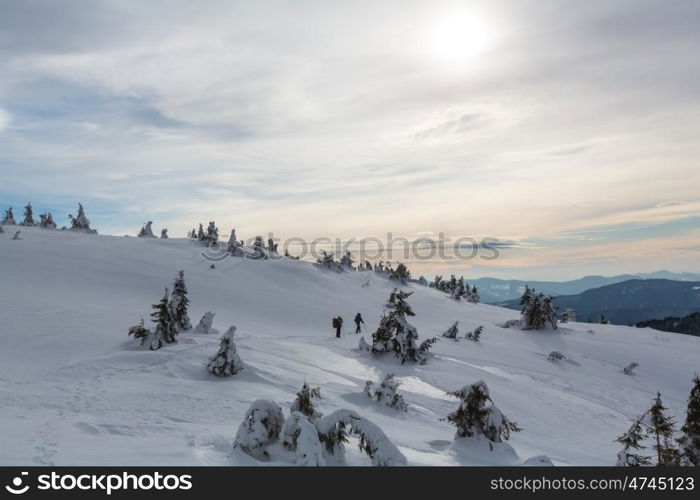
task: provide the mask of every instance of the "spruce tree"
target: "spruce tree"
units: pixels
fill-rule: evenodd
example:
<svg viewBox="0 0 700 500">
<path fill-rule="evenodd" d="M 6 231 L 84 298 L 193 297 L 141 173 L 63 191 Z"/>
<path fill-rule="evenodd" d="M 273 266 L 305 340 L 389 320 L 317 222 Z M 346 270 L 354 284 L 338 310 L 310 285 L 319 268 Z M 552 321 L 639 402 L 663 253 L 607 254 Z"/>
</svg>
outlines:
<svg viewBox="0 0 700 500">
<path fill-rule="evenodd" d="M 479 381 L 473 384 L 468 385 L 456 391 L 447 394 L 461 400 L 458 408 L 447 416 L 447 420 L 458 428 L 454 439 L 477 436 L 482 436 L 493 442 L 501 442 L 509 439 L 511 432 L 517 432 L 521 430 L 516 423 L 509 420 L 496 406 L 491 399 L 488 388 L 484 381 Z"/>
<path fill-rule="evenodd" d="M 468 301 L 471 303 L 475 303 L 475 304 L 480 302 L 480 296 L 479 296 L 477 287 L 474 285 L 472 288 L 471 292 L 468 293 Z M 468 289 L 468 284 L 467 287 Z"/>
<path fill-rule="evenodd" d="M 201 223 L 199 223 L 199 225 L 197 233 L 197 239 L 200 241 L 204 241 L 206 238 L 206 236 L 204 232 L 203 227 Z"/>
<path fill-rule="evenodd" d="M 151 334 L 151 331 L 145 327 L 143 318 L 141 318 L 140 323 L 129 328 L 128 335 L 134 337 L 134 339 L 140 340 L 142 345 L 147 341 Z"/>
<path fill-rule="evenodd" d="M 36 223 L 33 217 L 33 210 L 30 202 L 28 205 L 24 207 L 24 217 L 23 221 L 18 225 L 25 226 L 36 226 Z"/>
<path fill-rule="evenodd" d="M 407 411 L 408 407 L 403 398 L 403 396 L 397 393 L 400 383 L 395 379 L 393 374 L 387 374 L 379 385 L 371 381 L 367 381 L 363 391 L 368 397 L 389 407 L 403 412 Z"/>
<path fill-rule="evenodd" d="M 458 321 L 456 321 L 441 335 L 446 338 L 456 339 L 459 332 L 458 329 Z"/>
<path fill-rule="evenodd" d="M 405 285 L 410 279 L 410 272 L 405 264 L 399 263 L 396 269 L 391 271 L 389 278 L 394 281 L 397 281 Z"/>
<path fill-rule="evenodd" d="M 52 214 L 48 212 L 44 214 L 40 214 L 40 219 L 39 226 L 43 228 L 52 229 L 56 229 L 57 226 L 53 218 Z"/>
<path fill-rule="evenodd" d="M 680 447 L 681 461 L 681 465 L 692 466 L 700 466 L 700 377 L 696 374 L 693 380 L 694 385 L 689 395 L 685 422 L 681 429 L 681 436 L 678 440 Z"/>
<path fill-rule="evenodd" d="M 161 230 L 161 234 L 160 238 L 163 239 L 167 239 L 169 238 L 167 232 L 168 231 L 167 228 L 165 228 Z"/>
<path fill-rule="evenodd" d="M 373 334 L 373 341 L 372 352 L 376 354 L 386 352 L 394 352 L 395 356 L 399 358 L 403 364 L 407 361 L 423 363 L 427 360 L 429 348 L 437 339 L 428 339 L 418 346 L 417 342 L 418 336 L 416 328 L 407 321 L 407 316 L 416 316 L 406 300 L 413 292 L 408 293 L 394 289 L 386 306 L 388 313 L 382 316 L 379 327 Z"/>
<path fill-rule="evenodd" d="M 673 438 L 675 422 L 673 418 L 665 415 L 666 407 L 664 407 L 662 402 L 660 392 L 658 392 L 652 406 L 648 411 L 650 433 L 655 443 L 653 447 L 656 451 L 657 457 L 657 465 L 677 465 L 678 459 L 678 452 L 671 444 Z"/>
<path fill-rule="evenodd" d="M 79 203 L 78 210 L 78 215 L 74 218 L 72 214 L 68 216 L 71 221 L 71 230 L 83 232 L 91 234 L 97 234 L 96 230 L 90 228 L 90 223 L 89 219 L 85 215 L 84 209 L 81 203 Z"/>
<path fill-rule="evenodd" d="M 315 407 L 312 399 L 321 397 L 320 387 L 311 388 L 305 381 L 300 391 L 296 394 L 296 398 L 293 402 L 290 408 L 290 412 L 298 411 L 307 416 L 309 419 L 314 420 L 320 418 L 322 415 Z"/>
<path fill-rule="evenodd" d="M 214 356 L 210 358 L 207 368 L 209 372 L 217 376 L 231 376 L 243 370 L 243 365 L 241 360 L 238 355 L 234 342 L 234 338 L 236 327 L 232 325 L 224 334 L 221 339 L 219 350 Z"/>
<path fill-rule="evenodd" d="M 171 296 L 170 308 L 172 313 L 173 319 L 179 331 L 189 330 L 193 328 L 188 313 L 189 300 L 187 296 L 188 292 L 184 277 L 184 271 L 180 270 L 173 284 L 173 290 Z"/>
<path fill-rule="evenodd" d="M 172 316 L 169 301 L 169 295 L 168 290 L 166 287 L 164 296 L 159 303 L 153 305 L 154 312 L 151 314 L 152 320 L 156 325 L 154 332 L 155 339 L 159 340 L 161 345 L 164 343 L 172 343 L 177 341 L 177 328 Z"/>
<path fill-rule="evenodd" d="M 617 442 L 622 444 L 622 450 L 618 453 L 616 465 L 632 467 L 637 466 L 647 466 L 651 465 L 651 457 L 638 454 L 635 451 L 644 449 L 642 442 L 648 435 L 648 427 L 643 423 L 648 414 L 644 414 L 639 419 L 635 420 L 627 431 L 616 439 Z"/>
<path fill-rule="evenodd" d="M 351 268 L 353 267 L 354 260 L 350 251 L 346 251 L 344 255 L 341 257 L 340 264 L 346 267 Z"/>
<path fill-rule="evenodd" d="M 479 342 L 480 341 L 480 337 L 483 331 L 483 326 L 478 326 L 473 332 L 469 332 L 466 336 L 466 338 L 470 340 L 475 342 Z"/>
<path fill-rule="evenodd" d="M 14 218 L 13 211 L 13 209 L 14 208 L 10 207 L 6 209 L 5 214 L 0 224 L 3 225 L 16 225 L 16 222 Z"/>
</svg>

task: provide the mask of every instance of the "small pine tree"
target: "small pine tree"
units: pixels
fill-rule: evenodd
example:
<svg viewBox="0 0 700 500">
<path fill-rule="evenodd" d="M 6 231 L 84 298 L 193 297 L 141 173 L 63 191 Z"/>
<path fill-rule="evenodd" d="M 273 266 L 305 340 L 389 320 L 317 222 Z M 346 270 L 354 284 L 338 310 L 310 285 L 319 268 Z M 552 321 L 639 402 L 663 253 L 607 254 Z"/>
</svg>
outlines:
<svg viewBox="0 0 700 500">
<path fill-rule="evenodd" d="M 648 411 L 650 433 L 655 442 L 653 447 L 656 451 L 657 457 L 657 465 L 677 465 L 678 459 L 678 451 L 672 446 L 671 442 L 673 438 L 675 422 L 673 418 L 664 414 L 667 408 L 663 406 L 660 393 L 658 392 L 652 406 Z"/>
<path fill-rule="evenodd" d="M 646 414 L 634 421 L 630 428 L 615 441 L 622 444 L 622 450 L 618 453 L 617 458 L 616 466 L 625 466 L 630 467 L 647 466 L 651 465 L 651 457 L 634 453 L 634 451 L 644 449 L 642 442 L 648 436 L 648 428 L 643 422 L 647 415 Z"/>
<path fill-rule="evenodd" d="M 693 380 L 694 385 L 689 395 L 685 422 L 681 429 L 681 436 L 678 440 L 680 447 L 681 461 L 681 465 L 692 466 L 700 466 L 700 377 L 696 374 Z"/>
<path fill-rule="evenodd" d="M 492 442 L 501 442 L 509 439 L 511 432 L 517 432 L 521 430 L 516 423 L 509 420 L 494 404 L 490 397 L 488 388 L 484 381 L 479 381 L 447 394 L 461 400 L 459 408 L 447 416 L 447 420 L 458 428 L 454 439 L 477 436 L 482 436 Z"/>
<path fill-rule="evenodd" d="M 446 338 L 456 339 L 459 332 L 458 329 L 458 321 L 456 321 L 441 335 Z"/>
<path fill-rule="evenodd" d="M 188 330 L 192 329 L 192 325 L 188 313 L 189 300 L 187 296 L 188 292 L 184 277 L 184 271 L 180 270 L 173 284 L 173 290 L 171 296 L 170 306 L 174 322 L 180 331 Z"/>
<path fill-rule="evenodd" d="M 152 320 L 156 325 L 156 327 L 153 333 L 154 338 L 160 340 L 160 345 L 158 348 L 164 343 L 172 343 L 177 341 L 177 328 L 172 316 L 169 301 L 169 295 L 168 290 L 166 287 L 164 296 L 159 303 L 153 305 L 154 312 L 151 314 Z M 153 343 L 158 345 L 158 342 Z"/>
<path fill-rule="evenodd" d="M 24 209 L 24 218 L 22 222 L 18 225 L 25 226 L 36 226 L 36 223 L 33 217 L 33 210 L 30 202 Z"/>
<path fill-rule="evenodd" d="M 14 208 L 10 207 L 6 209 L 5 214 L 1 222 L 0 223 L 2 225 L 16 225 L 16 222 L 14 218 L 13 211 L 13 209 Z"/>
<path fill-rule="evenodd" d="M 321 398 L 320 387 L 311 388 L 305 381 L 300 391 L 296 394 L 296 398 L 293 402 L 290 408 L 290 412 L 298 411 L 307 416 L 309 419 L 314 420 L 319 418 L 323 415 L 314 407 L 313 398 Z"/>
<path fill-rule="evenodd" d="M 208 311 L 202 317 L 197 325 L 194 329 L 193 333 L 197 334 L 201 334 L 218 333 L 216 330 L 211 328 L 213 323 L 213 319 L 215 315 L 212 311 Z"/>
<path fill-rule="evenodd" d="M 137 325 L 130 327 L 128 331 L 128 335 L 134 337 L 134 339 L 140 340 L 142 345 L 147 341 L 151 334 L 151 331 L 145 327 L 143 317 Z"/>
<path fill-rule="evenodd" d="M 153 238 L 156 236 L 153 234 L 152 227 L 152 221 L 149 221 L 143 225 L 139 233 L 138 232 L 138 237 L 146 237 Z"/>
<path fill-rule="evenodd" d="M 55 222 L 51 213 L 46 213 L 44 214 L 40 214 L 40 221 L 39 226 L 43 228 L 50 229 L 54 229 L 58 228 Z"/>
<path fill-rule="evenodd" d="M 480 302 L 480 297 L 478 293 L 477 287 L 474 285 L 469 293 L 467 298 L 469 303 L 473 303 L 475 304 Z"/>
<path fill-rule="evenodd" d="M 376 354 L 386 352 L 394 352 L 395 356 L 399 358 L 403 364 L 407 361 L 424 364 L 428 357 L 428 351 L 436 339 L 429 339 L 418 345 L 417 342 L 418 336 L 416 328 L 407 321 L 407 316 L 416 316 L 406 300 L 413 292 L 408 293 L 394 289 L 386 306 L 388 313 L 382 316 L 379 327 L 373 334 L 373 341 L 372 352 Z"/>
<path fill-rule="evenodd" d="M 206 236 L 203 229 L 202 223 L 199 223 L 198 231 L 196 236 L 199 241 L 204 241 L 206 238 Z"/>
<path fill-rule="evenodd" d="M 552 351 L 548 356 L 548 360 L 550 361 L 554 361 L 554 362 L 566 360 L 567 358 L 564 354 L 558 351 Z"/>
<path fill-rule="evenodd" d="M 234 341 L 234 337 L 236 330 L 236 326 L 231 326 L 224 334 L 221 339 L 219 350 L 214 356 L 210 358 L 207 368 L 210 373 L 221 377 L 234 375 L 243 370 L 243 365 L 241 360 L 237 353 Z"/>
<path fill-rule="evenodd" d="M 218 242 L 219 235 L 218 233 L 218 229 L 216 226 L 214 221 L 210 221 L 207 229 L 207 233 L 205 239 L 206 243 L 214 243 Z"/>
<path fill-rule="evenodd" d="M 405 264 L 399 263 L 396 269 L 391 271 L 389 278 L 394 281 L 401 282 L 399 283 L 406 284 L 410 279 L 410 272 Z"/>
<path fill-rule="evenodd" d="M 68 216 L 71 221 L 71 230 L 83 232 L 91 234 L 97 234 L 96 230 L 90 228 L 90 223 L 89 219 L 85 216 L 84 209 L 81 203 L 79 203 L 78 210 L 78 214 L 75 218 L 71 215 Z"/>
<path fill-rule="evenodd" d="M 483 331 L 483 326 L 479 326 L 472 332 L 467 333 L 466 338 L 470 340 L 475 342 L 479 342 L 480 341 L 480 337 Z"/>
<path fill-rule="evenodd" d="M 441 287 L 442 280 L 443 276 L 441 275 L 436 275 L 433 281 L 434 282 L 431 282 L 429 286 L 433 288 L 440 289 Z"/>
<path fill-rule="evenodd" d="M 163 239 L 167 239 L 169 238 L 167 233 L 168 229 L 166 228 L 165 228 L 161 230 L 161 234 L 160 238 Z"/>
<path fill-rule="evenodd" d="M 625 373 L 627 375 L 634 375 L 634 369 L 639 366 L 639 364 L 635 362 L 633 362 L 623 369 L 623 373 Z"/>
<path fill-rule="evenodd" d="M 403 396 L 397 393 L 400 382 L 396 381 L 393 374 L 387 374 L 379 385 L 371 381 L 367 381 L 363 391 L 367 396 L 376 401 L 382 402 L 387 406 L 403 412 L 407 411 L 408 407 L 403 398 Z"/>
<path fill-rule="evenodd" d="M 354 260 L 350 251 L 346 251 L 344 255 L 341 257 L 340 264 L 346 267 L 351 268 L 353 267 Z"/>
</svg>

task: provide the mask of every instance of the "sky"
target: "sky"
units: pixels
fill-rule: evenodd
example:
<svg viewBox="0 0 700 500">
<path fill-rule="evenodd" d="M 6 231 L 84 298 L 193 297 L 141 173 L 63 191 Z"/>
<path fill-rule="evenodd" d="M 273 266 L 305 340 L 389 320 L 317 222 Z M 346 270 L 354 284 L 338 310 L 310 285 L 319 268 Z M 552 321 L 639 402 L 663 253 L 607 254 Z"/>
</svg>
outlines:
<svg viewBox="0 0 700 500">
<path fill-rule="evenodd" d="M 0 37 L 0 206 L 14 206 L 17 215 L 29 200 L 37 213 L 50 210 L 61 225 L 81 200 L 94 227 L 104 234 L 135 234 L 148 219 L 156 230 L 167 226 L 170 236 L 182 236 L 199 222 L 215 221 L 225 235 L 234 227 L 241 239 L 272 232 L 279 238 L 383 238 L 388 232 L 411 239 L 443 233 L 451 237 L 496 238 L 504 243 L 497 259 L 433 260 L 412 263 L 414 274 L 446 273 L 528 279 L 569 279 L 587 275 L 655 271 L 700 271 L 700 64 L 700 1 L 627 0 L 585 2 L 557 0 L 468 1 L 264 1 L 69 1 L 28 0 L 2 3 Z"/>
</svg>

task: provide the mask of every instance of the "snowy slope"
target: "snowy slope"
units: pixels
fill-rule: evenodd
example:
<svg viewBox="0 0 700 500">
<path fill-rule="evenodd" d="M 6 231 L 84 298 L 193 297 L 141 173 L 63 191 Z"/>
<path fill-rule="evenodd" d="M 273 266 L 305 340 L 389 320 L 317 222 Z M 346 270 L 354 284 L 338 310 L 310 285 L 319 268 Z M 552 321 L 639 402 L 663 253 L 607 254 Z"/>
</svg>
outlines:
<svg viewBox="0 0 700 500">
<path fill-rule="evenodd" d="M 528 332 L 495 326 L 517 316 L 516 311 L 480 304 L 453 303 L 444 293 L 418 286 L 409 301 L 417 315 L 412 320 L 422 338 L 440 334 L 457 319 L 462 333 L 483 324 L 482 342 L 442 340 L 432 349 L 437 355 L 424 366 L 401 366 L 392 358 L 375 359 L 356 350 L 359 336 L 350 332 L 355 312 L 363 312 L 369 337 L 394 284 L 372 273 L 328 273 L 306 262 L 229 259 L 212 269 L 199 255 L 202 247 L 193 241 L 96 236 L 23 227 L 21 241 L 10 241 L 11 230 L 0 238 L 0 464 L 193 465 L 253 464 L 252 458 L 231 453 L 232 440 L 249 403 L 259 398 L 271 398 L 287 410 L 304 380 L 322 389 L 321 411 L 327 414 L 342 407 L 353 410 L 380 426 L 413 465 L 515 464 L 544 453 L 558 465 L 613 465 L 618 448 L 612 441 L 628 427 L 630 420 L 648 407 L 657 389 L 675 415 L 681 418 L 693 373 L 700 370 L 700 338 L 612 325 L 571 324 L 555 332 Z M 179 343 L 151 353 L 127 337 L 127 328 L 148 315 L 180 268 L 185 270 L 194 323 L 209 309 L 217 313 L 213 325 L 222 332 L 232 324 L 237 325 L 237 347 L 247 369 L 230 379 L 218 379 L 205 372 L 206 359 L 217 351 L 219 335 L 181 334 Z M 498 407 L 524 429 L 509 441 L 519 456 L 495 454 L 482 449 L 459 450 L 450 446 L 455 429 L 442 419 L 458 405 L 444 393 L 480 379 L 485 380 Z M 378 380 L 392 371 L 403 384 L 400 389 L 411 408 L 404 416 L 372 403 L 361 394 L 366 379 Z M 345 319 L 345 337 L 335 339 L 330 317 L 339 315 Z M 370 460 L 348 444 L 347 463 L 366 465 Z M 571 359 L 557 364 L 545 359 L 555 349 Z M 620 370 L 632 361 L 639 362 L 636 376 L 626 376 Z"/>
</svg>

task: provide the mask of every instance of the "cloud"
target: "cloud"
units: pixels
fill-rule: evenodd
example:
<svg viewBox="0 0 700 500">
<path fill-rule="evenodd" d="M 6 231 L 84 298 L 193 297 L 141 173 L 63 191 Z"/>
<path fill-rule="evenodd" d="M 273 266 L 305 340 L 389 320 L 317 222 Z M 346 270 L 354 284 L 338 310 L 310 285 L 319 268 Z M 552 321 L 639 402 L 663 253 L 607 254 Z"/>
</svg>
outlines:
<svg viewBox="0 0 700 500">
<path fill-rule="evenodd" d="M 0 109 L 0 133 L 4 132 L 9 126 L 10 122 L 10 114 L 5 110 L 1 108 Z"/>
<path fill-rule="evenodd" d="M 475 1 L 469 6 L 498 31 L 491 44 L 467 59 L 448 59 L 430 51 L 436 26 L 462 7 L 457 3 L 407 1 L 336 3 L 249 2 L 164 0 L 115 2 L 78 0 L 67 4 L 40 0 L 7 5 L 0 20 L 0 147 L 5 191 L 58 205 L 81 197 L 95 207 L 109 199 L 111 212 L 92 216 L 104 232 L 136 230 L 145 218 L 169 217 L 172 234 L 183 233 L 201 219 L 256 234 L 267 228 L 312 236 L 336 232 L 343 236 L 391 231 L 487 234 L 518 242 L 594 227 L 672 220 L 692 209 L 668 205 L 668 200 L 693 200 L 698 190 L 697 99 L 700 69 L 694 62 L 700 37 L 692 22 L 700 12 L 698 2 L 675 1 L 673 10 L 646 0 L 583 3 Z M 621 240 L 613 230 L 605 238 Z M 8 193 L 0 202 L 15 202 Z"/>
</svg>

